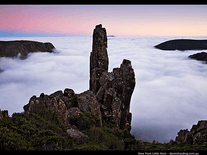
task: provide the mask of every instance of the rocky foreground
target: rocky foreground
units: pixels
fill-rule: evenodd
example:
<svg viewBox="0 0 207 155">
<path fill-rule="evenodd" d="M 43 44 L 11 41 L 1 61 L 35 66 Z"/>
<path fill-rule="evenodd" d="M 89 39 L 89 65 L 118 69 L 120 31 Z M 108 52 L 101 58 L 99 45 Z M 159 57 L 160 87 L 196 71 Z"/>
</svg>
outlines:
<svg viewBox="0 0 207 155">
<path fill-rule="evenodd" d="M 151 143 L 140 140 L 136 140 L 134 136 L 130 134 L 132 114 L 129 111 L 131 98 L 135 85 L 135 75 L 130 60 L 124 59 L 119 68 L 114 68 L 112 72 L 108 72 L 107 38 L 106 29 L 101 25 L 97 25 L 93 33 L 93 40 L 92 51 L 90 57 L 90 89 L 78 94 L 73 89 L 65 88 L 64 91 L 59 90 L 49 95 L 41 93 L 39 97 L 35 96 L 31 97 L 28 104 L 24 105 L 24 113 L 15 113 L 9 118 L 7 110 L 0 111 L 0 150 L 125 150 L 148 151 L 188 151 L 207 150 L 207 129 L 207 125 L 206 121 L 201 121 L 189 131 L 185 130 L 181 130 L 178 134 L 175 141 L 172 140 L 168 143 L 161 144 L 156 141 Z"/>
</svg>

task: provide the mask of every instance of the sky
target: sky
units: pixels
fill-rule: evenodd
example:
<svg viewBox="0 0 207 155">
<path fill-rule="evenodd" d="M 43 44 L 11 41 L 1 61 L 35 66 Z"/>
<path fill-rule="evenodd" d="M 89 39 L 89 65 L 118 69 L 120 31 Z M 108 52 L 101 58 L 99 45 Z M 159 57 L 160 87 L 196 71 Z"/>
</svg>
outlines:
<svg viewBox="0 0 207 155">
<path fill-rule="evenodd" d="M 142 36 L 207 36 L 207 5 L 0 5 L 0 35 L 4 37 L 7 36 L 16 36 L 31 34 L 32 37 L 36 34 L 43 35 L 91 35 L 94 25 L 101 23 L 107 27 L 107 31 L 109 35 Z"/>
</svg>

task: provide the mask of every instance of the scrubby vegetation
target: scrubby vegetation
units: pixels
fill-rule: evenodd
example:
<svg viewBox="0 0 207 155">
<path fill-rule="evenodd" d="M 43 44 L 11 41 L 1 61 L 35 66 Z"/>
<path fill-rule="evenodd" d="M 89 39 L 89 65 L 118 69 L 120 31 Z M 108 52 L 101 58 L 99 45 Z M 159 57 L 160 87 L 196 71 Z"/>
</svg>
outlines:
<svg viewBox="0 0 207 155">
<path fill-rule="evenodd" d="M 72 104 L 72 107 L 78 107 L 78 100 L 77 95 L 73 95 L 75 96 L 72 96 L 71 100 Z"/>
<path fill-rule="evenodd" d="M 135 138 L 135 137 L 131 135 L 128 131 L 124 130 L 120 130 L 116 128 L 115 128 L 113 123 L 108 122 L 106 123 L 103 119 L 103 124 L 101 128 L 101 126 L 99 117 L 94 115 L 91 113 L 81 113 L 75 118 L 70 120 L 70 123 L 76 125 L 77 129 L 90 137 L 90 140 L 86 141 L 83 143 L 78 145 L 74 144 L 71 150 L 85 150 L 89 151 L 104 150 L 137 150 L 138 148 L 138 142 Z"/>
<path fill-rule="evenodd" d="M 82 141 L 75 139 L 71 138 L 67 132 L 67 128 L 64 124 L 62 119 L 58 115 L 58 114 L 52 111 L 48 111 L 42 107 L 42 110 L 37 113 L 32 113 L 28 114 L 22 113 L 14 113 L 12 117 L 8 117 L 0 119 L 0 150 L 88 150 L 92 151 L 101 150 L 126 150 L 149 151 L 190 151 L 207 150 L 206 146 L 195 144 L 197 145 L 183 144 L 178 145 L 176 144 L 172 145 L 168 144 L 161 144 L 159 143 L 155 144 L 147 142 L 142 142 L 138 140 L 126 130 L 121 130 L 116 128 L 113 123 L 108 121 L 102 120 L 103 123 L 101 128 L 100 120 L 99 117 L 94 115 L 91 113 L 81 113 L 73 119 L 71 117 L 70 122 L 74 128 L 89 136 L 89 140 Z"/>
<path fill-rule="evenodd" d="M 89 129 L 90 130 L 82 131 L 90 137 L 90 141 L 88 141 L 78 146 L 73 147 L 74 150 L 135 150 L 139 149 L 137 148 L 138 144 L 134 136 L 131 135 L 128 131 L 124 130 L 119 130 L 115 128 L 112 129 L 105 126 L 101 128 L 102 127 L 98 127 L 94 126 Z"/>
<path fill-rule="evenodd" d="M 69 149 L 73 142 L 73 140 L 69 137 L 67 133 L 67 129 L 57 114 L 51 111 L 49 113 L 45 113 L 44 115 L 32 113 L 30 114 L 16 113 L 11 116 L 13 117 L 10 117 L 4 118 L 0 120 L 0 150 L 60 150 L 65 149 L 65 150 Z"/>
<path fill-rule="evenodd" d="M 98 116 L 95 116 L 91 113 L 80 113 L 77 117 L 73 118 L 70 119 L 70 124 L 72 124 L 76 126 L 80 131 L 85 132 L 89 130 L 92 126 L 100 127 L 101 126 L 100 124 L 100 120 Z"/>
<path fill-rule="evenodd" d="M 135 138 L 129 132 L 116 129 L 117 128 L 108 128 L 114 125 L 105 123 L 101 128 L 99 116 L 95 116 L 91 113 L 82 113 L 76 117 L 70 120 L 70 124 L 75 125 L 75 129 L 76 129 L 82 132 L 90 137 L 90 140 L 81 142 L 70 137 L 67 132 L 67 129 L 62 120 L 58 115 L 58 114 L 50 110 L 49 112 L 42 108 L 42 110 L 37 113 L 32 113 L 28 114 L 22 113 L 15 113 L 10 117 L 0 119 L 0 150 L 119 150 L 136 148 L 136 145 L 130 145 L 135 142 L 136 142 Z"/>
</svg>

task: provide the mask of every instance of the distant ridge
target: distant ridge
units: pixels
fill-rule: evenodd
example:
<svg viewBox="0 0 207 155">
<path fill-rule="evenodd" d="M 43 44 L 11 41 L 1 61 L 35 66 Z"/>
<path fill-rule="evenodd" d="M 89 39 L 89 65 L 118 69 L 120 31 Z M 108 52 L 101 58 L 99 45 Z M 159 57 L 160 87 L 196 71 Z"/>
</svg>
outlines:
<svg viewBox="0 0 207 155">
<path fill-rule="evenodd" d="M 116 37 L 113 35 L 107 35 L 107 37 Z"/>
<path fill-rule="evenodd" d="M 207 49 L 207 40 L 201 40 L 185 39 L 176 39 L 174 40 L 170 40 L 162 43 L 155 46 L 154 47 L 158 49 L 165 50 L 178 50 L 182 51 L 187 50 L 202 50 Z"/>
<path fill-rule="evenodd" d="M 20 40 L 17 40 L 13 41 L 0 41 L 0 57 L 14 57 L 18 55 L 20 53 L 22 58 L 26 58 L 27 54 L 31 52 L 52 52 L 53 48 L 54 50 L 55 48 L 52 43 L 47 42 L 47 43 L 38 42 L 36 41 Z"/>
<path fill-rule="evenodd" d="M 199 61 L 205 61 L 203 62 L 207 63 L 207 53 L 205 52 L 200 52 L 202 53 L 197 53 L 189 56 L 189 58 L 198 60 Z"/>
</svg>

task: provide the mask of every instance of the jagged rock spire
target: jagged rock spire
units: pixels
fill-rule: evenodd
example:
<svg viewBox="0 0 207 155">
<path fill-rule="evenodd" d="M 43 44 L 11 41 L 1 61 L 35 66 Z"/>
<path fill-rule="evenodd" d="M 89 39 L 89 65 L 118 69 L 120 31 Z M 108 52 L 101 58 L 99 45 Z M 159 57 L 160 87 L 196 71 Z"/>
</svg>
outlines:
<svg viewBox="0 0 207 155">
<path fill-rule="evenodd" d="M 100 24 L 101 25 L 96 25 L 96 26 L 93 32 L 93 40 L 92 51 L 90 57 L 90 88 L 88 88 L 96 94 L 100 87 L 99 79 L 102 74 L 104 71 L 108 71 L 108 61 L 107 46 L 107 38 L 106 29 L 101 27 L 103 26 Z"/>
<path fill-rule="evenodd" d="M 121 129 L 125 129 L 130 131 L 131 127 L 131 121 L 132 115 L 129 111 L 130 107 L 130 102 L 131 98 L 135 85 L 135 78 L 134 71 L 131 65 L 131 61 L 124 59 L 119 69 L 114 67 L 113 72 L 108 72 L 108 64 L 107 43 L 107 39 L 106 30 L 101 24 L 96 26 L 93 33 L 93 40 L 92 51 L 90 57 L 90 90 L 95 94 L 97 99 L 101 106 L 101 109 L 104 114 L 104 118 L 114 123 L 117 127 Z"/>
<path fill-rule="evenodd" d="M 90 57 L 90 88 L 91 89 L 77 95 L 72 89 L 65 89 L 64 94 L 62 91 L 58 91 L 50 95 L 42 94 L 38 97 L 34 96 L 30 98 L 30 100 L 28 104 L 24 106 L 25 113 L 38 112 L 42 107 L 46 107 L 47 111 L 52 110 L 58 113 L 67 127 L 70 128 L 74 125 L 77 124 L 70 120 L 82 113 L 89 112 L 94 114 L 98 116 L 100 120 L 100 126 L 102 126 L 102 121 L 105 121 L 107 123 L 113 123 L 118 129 L 131 130 L 131 122 L 132 114 L 129 112 L 130 108 L 130 102 L 132 94 L 134 90 L 135 84 L 135 75 L 130 60 L 124 59 L 122 63 L 119 68 L 114 68 L 112 72 L 108 72 L 108 66 L 107 41 L 106 29 L 101 27 L 103 26 L 98 24 L 94 30 L 93 37 L 93 44 L 92 51 Z"/>
</svg>

